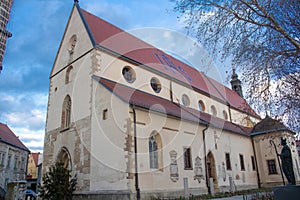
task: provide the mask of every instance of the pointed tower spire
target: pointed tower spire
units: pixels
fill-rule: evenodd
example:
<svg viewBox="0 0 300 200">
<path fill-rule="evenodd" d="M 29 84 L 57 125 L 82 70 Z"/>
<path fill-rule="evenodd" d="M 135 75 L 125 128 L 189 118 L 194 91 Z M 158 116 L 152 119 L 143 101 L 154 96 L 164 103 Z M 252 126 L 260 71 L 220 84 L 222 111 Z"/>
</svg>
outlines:
<svg viewBox="0 0 300 200">
<path fill-rule="evenodd" d="M 238 75 L 236 73 L 235 68 L 232 64 L 232 74 L 230 84 L 231 82 L 232 90 L 238 93 L 238 95 L 242 97 L 243 99 L 243 94 L 242 89 L 241 82 L 238 77 Z"/>
</svg>

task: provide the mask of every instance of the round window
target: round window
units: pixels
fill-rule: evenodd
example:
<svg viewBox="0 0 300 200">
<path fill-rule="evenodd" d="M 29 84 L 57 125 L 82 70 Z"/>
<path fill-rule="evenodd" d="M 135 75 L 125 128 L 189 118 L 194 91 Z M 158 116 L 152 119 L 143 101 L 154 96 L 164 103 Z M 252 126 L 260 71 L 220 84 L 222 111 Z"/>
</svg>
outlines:
<svg viewBox="0 0 300 200">
<path fill-rule="evenodd" d="M 127 66 L 125 66 L 122 70 L 122 74 L 125 80 L 130 83 L 134 82 L 136 78 L 136 75 L 134 71 L 131 67 Z"/>
<path fill-rule="evenodd" d="M 182 96 L 182 102 L 184 106 L 189 106 L 190 105 L 190 101 L 188 96 L 185 94 L 183 95 Z"/>
<path fill-rule="evenodd" d="M 152 78 L 150 82 L 150 84 L 153 90 L 157 93 L 159 93 L 161 90 L 161 85 L 160 81 L 156 78 Z"/>
</svg>

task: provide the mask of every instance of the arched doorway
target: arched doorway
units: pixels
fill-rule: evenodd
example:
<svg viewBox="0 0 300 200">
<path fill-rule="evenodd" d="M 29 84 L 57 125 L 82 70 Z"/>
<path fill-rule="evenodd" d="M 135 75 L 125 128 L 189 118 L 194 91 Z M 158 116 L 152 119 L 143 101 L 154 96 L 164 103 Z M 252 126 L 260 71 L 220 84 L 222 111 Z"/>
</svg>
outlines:
<svg viewBox="0 0 300 200">
<path fill-rule="evenodd" d="M 58 154 L 56 161 L 57 162 L 63 163 L 65 168 L 70 169 L 68 170 L 72 170 L 72 166 L 71 159 L 69 152 L 66 147 L 62 147 L 59 153 Z"/>
<path fill-rule="evenodd" d="M 216 172 L 216 168 L 214 156 L 213 156 L 212 152 L 209 152 L 207 156 L 207 171 L 209 180 L 211 177 L 213 180 L 213 186 L 209 186 L 212 187 L 213 187 L 215 192 L 218 192 L 219 189 L 218 184 L 218 180 Z"/>
</svg>

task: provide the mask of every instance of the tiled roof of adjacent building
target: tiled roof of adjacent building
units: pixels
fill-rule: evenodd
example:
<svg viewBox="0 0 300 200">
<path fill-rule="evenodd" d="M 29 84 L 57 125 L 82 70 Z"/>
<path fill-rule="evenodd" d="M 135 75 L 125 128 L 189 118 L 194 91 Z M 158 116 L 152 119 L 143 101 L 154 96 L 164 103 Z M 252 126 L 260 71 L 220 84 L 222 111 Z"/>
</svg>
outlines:
<svg viewBox="0 0 300 200">
<path fill-rule="evenodd" d="M 265 118 L 255 125 L 252 131 L 252 133 L 251 135 L 263 134 L 266 133 L 278 131 L 290 131 L 284 124 L 279 121 L 268 116 L 265 117 Z"/>
<path fill-rule="evenodd" d="M 190 108 L 182 106 L 179 104 L 159 97 L 124 85 L 117 83 L 107 79 L 98 77 L 94 75 L 93 78 L 97 81 L 112 93 L 118 97 L 125 102 L 135 106 L 153 111 L 180 118 L 181 119 L 191 121 L 205 125 L 207 125 L 225 130 L 230 131 L 248 136 L 253 128 L 244 127 L 216 117 L 214 117 L 206 113 Z"/>
<path fill-rule="evenodd" d="M 169 55 L 153 46 L 143 41 L 96 16 L 82 9 L 76 4 L 77 7 L 92 41 L 95 47 L 97 47 L 107 51 L 123 59 L 126 59 L 156 73 L 162 74 L 164 76 L 193 88 L 196 91 L 200 92 L 225 103 L 235 108 L 259 118 L 259 117 L 243 98 L 242 98 L 235 92 L 211 78 L 208 77 L 194 68 Z"/>
<path fill-rule="evenodd" d="M 38 166 L 39 162 L 37 161 L 39 161 L 39 157 L 40 153 L 39 152 L 37 153 L 31 153 L 31 155 L 34 161 L 36 166 Z"/>
<path fill-rule="evenodd" d="M 3 142 L 12 146 L 17 147 L 21 149 L 25 150 L 29 152 L 29 150 L 19 139 L 10 129 L 7 125 L 0 122 L 0 142 Z"/>
</svg>

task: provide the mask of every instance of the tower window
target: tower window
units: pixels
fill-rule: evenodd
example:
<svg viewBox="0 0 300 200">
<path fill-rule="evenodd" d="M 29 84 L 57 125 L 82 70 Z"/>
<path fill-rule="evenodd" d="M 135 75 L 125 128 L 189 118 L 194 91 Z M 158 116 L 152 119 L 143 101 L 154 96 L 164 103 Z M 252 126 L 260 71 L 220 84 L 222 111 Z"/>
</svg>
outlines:
<svg viewBox="0 0 300 200">
<path fill-rule="evenodd" d="M 74 67 L 70 66 L 67 68 L 65 79 L 65 84 L 69 83 L 71 79 L 71 72 L 73 68 Z"/>
<path fill-rule="evenodd" d="M 76 44 L 77 40 L 77 36 L 75 34 L 73 35 L 72 36 L 69 41 L 68 46 L 68 50 L 71 55 L 72 53 L 73 55 L 74 51 Z"/>
<path fill-rule="evenodd" d="M 71 99 L 69 95 L 67 95 L 64 100 L 62 108 L 61 125 L 62 129 L 68 128 L 70 127 L 71 113 Z"/>
</svg>

